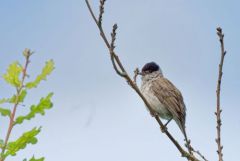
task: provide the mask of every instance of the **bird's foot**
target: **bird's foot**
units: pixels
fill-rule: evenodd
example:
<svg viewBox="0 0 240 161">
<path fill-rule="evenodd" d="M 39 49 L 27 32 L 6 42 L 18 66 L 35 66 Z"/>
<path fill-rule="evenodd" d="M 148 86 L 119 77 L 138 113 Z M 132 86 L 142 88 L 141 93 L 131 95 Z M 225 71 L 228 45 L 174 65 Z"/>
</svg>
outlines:
<svg viewBox="0 0 240 161">
<path fill-rule="evenodd" d="M 161 126 L 160 128 L 163 134 L 164 133 L 167 131 L 167 127 L 164 125 L 165 126 Z"/>
<path fill-rule="evenodd" d="M 153 112 L 151 113 L 150 111 L 151 116 L 153 117 L 157 117 L 158 115 L 158 113 L 157 112 Z"/>
</svg>

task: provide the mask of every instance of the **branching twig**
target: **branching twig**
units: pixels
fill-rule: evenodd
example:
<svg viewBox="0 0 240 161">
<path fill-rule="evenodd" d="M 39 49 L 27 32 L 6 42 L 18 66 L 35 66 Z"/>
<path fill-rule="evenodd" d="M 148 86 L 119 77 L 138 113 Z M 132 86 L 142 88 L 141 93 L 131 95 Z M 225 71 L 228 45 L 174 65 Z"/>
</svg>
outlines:
<svg viewBox="0 0 240 161">
<path fill-rule="evenodd" d="M 101 37 L 102 37 L 105 44 L 109 50 L 110 55 L 111 59 L 114 69 L 118 75 L 124 78 L 128 83 L 135 91 L 141 98 L 148 108 L 150 112 L 154 117 L 162 129 L 164 129 L 164 125 L 158 116 L 154 116 L 154 113 L 150 105 L 140 91 L 140 90 L 135 82 L 136 82 L 136 80 L 132 80 L 126 71 L 122 64 L 120 60 L 114 51 L 114 47 L 115 47 L 114 43 L 116 38 L 116 33 L 117 25 L 115 25 L 113 26 L 113 30 L 111 36 L 112 36 L 111 45 L 108 41 L 106 37 L 101 24 L 102 24 L 102 15 L 104 11 L 104 2 L 101 0 L 100 3 L 100 10 L 99 19 L 97 22 L 96 16 L 95 16 L 89 3 L 88 0 L 85 0 L 88 8 L 91 14 L 91 15 L 99 29 Z M 164 132 L 172 142 L 177 148 L 182 155 L 182 156 L 187 158 L 188 160 L 195 161 L 199 161 L 196 157 L 191 154 L 190 154 L 183 149 L 180 145 L 166 129 Z M 135 78 L 133 79 L 136 79 L 136 75 Z"/>
<path fill-rule="evenodd" d="M 98 27 L 101 36 L 104 41 L 105 44 L 109 50 L 111 55 L 111 58 L 113 66 L 117 73 L 118 74 L 123 77 L 125 77 L 125 70 L 122 65 L 118 57 L 114 52 L 114 51 L 111 50 L 111 46 L 106 37 L 102 27 L 101 22 L 99 25 L 99 21 L 96 18 L 96 17 L 93 12 L 89 3 L 88 0 L 85 0 L 86 3 L 92 17 L 94 21 Z M 99 17 L 101 17 L 100 15 L 102 15 L 104 11 L 103 11 L 101 12 L 100 12 Z M 120 69 L 120 71 L 117 67 L 116 64 L 117 63 L 118 65 Z M 100 8 L 104 9 L 104 7 L 100 7 Z M 100 3 L 100 6 L 103 4 L 101 3 Z M 116 63 L 115 62 L 116 60 Z"/>
<path fill-rule="evenodd" d="M 216 92 L 217 100 L 217 105 L 215 115 L 216 115 L 217 123 L 217 136 L 216 141 L 218 148 L 217 152 L 218 154 L 219 161 L 223 161 L 223 155 L 222 151 L 223 147 L 221 143 L 221 124 L 222 126 L 221 119 L 221 113 L 222 111 L 220 105 L 220 99 L 221 81 L 223 73 L 222 71 L 223 67 L 224 58 L 226 54 L 226 52 L 224 48 L 224 43 L 223 38 L 224 40 L 224 33 L 223 35 L 222 30 L 219 26 L 217 29 L 217 35 L 219 36 L 219 40 L 221 45 L 221 58 L 219 66 L 219 71 L 218 75 L 217 88 Z"/>
<path fill-rule="evenodd" d="M 204 154 L 203 156 L 199 150 L 195 150 L 191 145 L 190 142 L 191 144 L 191 140 L 188 140 L 185 145 L 188 149 L 189 147 L 189 149 L 191 152 L 192 153 L 193 152 L 197 154 L 199 154 L 197 155 L 205 161 L 209 161 L 205 158 Z"/>
</svg>

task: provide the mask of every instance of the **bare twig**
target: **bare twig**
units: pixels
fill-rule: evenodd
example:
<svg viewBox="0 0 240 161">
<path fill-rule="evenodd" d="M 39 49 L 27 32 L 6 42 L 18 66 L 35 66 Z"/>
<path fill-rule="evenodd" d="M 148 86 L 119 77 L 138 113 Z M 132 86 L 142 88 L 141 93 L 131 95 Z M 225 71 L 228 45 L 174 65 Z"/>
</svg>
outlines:
<svg viewBox="0 0 240 161">
<path fill-rule="evenodd" d="M 135 84 L 137 83 L 137 77 L 139 74 L 139 69 L 137 67 L 134 71 L 134 75 L 133 79 Z"/>
<path fill-rule="evenodd" d="M 26 59 L 25 64 L 23 70 L 23 72 L 20 86 L 16 88 L 17 92 L 16 97 L 13 109 L 13 111 L 11 112 L 9 125 L 6 137 L 4 143 L 3 147 L 2 148 L 0 161 L 4 161 L 6 159 L 3 156 L 5 151 L 7 147 L 7 146 L 10 136 L 11 133 L 14 125 L 14 120 L 17 108 L 19 104 L 19 98 L 23 88 L 24 88 L 24 81 L 27 76 L 27 72 L 28 64 L 30 63 L 30 59 L 29 61 L 31 54 L 32 56 L 32 52 L 28 49 L 26 49 L 25 52 L 26 54 L 24 55 Z"/>
<path fill-rule="evenodd" d="M 117 66 L 115 60 L 116 54 L 114 52 L 115 46 L 116 34 L 117 26 L 118 28 L 117 24 L 114 24 L 113 27 L 111 35 L 111 42 L 109 50 L 110 51 L 111 59 L 113 66 L 118 75 L 122 76 L 120 77 L 125 77 L 125 73 L 124 70 L 120 71 Z M 106 34 L 102 34 L 100 35 L 104 35 Z"/>
<path fill-rule="evenodd" d="M 208 161 L 200 152 L 200 151 L 192 149 L 192 151 L 199 155 L 204 161 Z"/>
<path fill-rule="evenodd" d="M 187 148 L 189 153 L 192 154 L 193 154 L 193 149 L 191 145 L 191 140 L 186 138 L 186 139 L 183 140 L 187 143 L 185 143 L 185 147 Z"/>
<path fill-rule="evenodd" d="M 224 40 L 224 33 L 223 35 L 222 30 L 219 26 L 216 30 L 217 30 L 217 34 L 219 37 L 219 39 L 221 47 L 221 60 L 220 60 L 218 76 L 217 87 L 216 93 L 217 99 L 217 105 L 215 115 L 216 115 L 217 123 L 217 136 L 216 141 L 218 149 L 217 151 L 218 155 L 219 161 L 223 161 L 223 155 L 222 151 L 223 147 L 221 143 L 221 124 L 222 126 L 221 118 L 221 114 L 222 110 L 220 106 L 220 97 L 221 83 L 223 72 L 222 73 L 224 58 L 226 54 L 226 52 L 224 48 L 224 43 L 223 38 Z"/>
<path fill-rule="evenodd" d="M 89 3 L 88 0 L 85 0 L 86 3 L 91 15 L 99 29 L 101 37 L 102 37 L 105 44 L 109 50 L 110 55 L 112 63 L 117 74 L 125 79 L 128 83 L 135 91 L 141 98 L 146 105 L 152 115 L 156 120 L 162 129 L 164 129 L 164 125 L 158 116 L 154 116 L 154 113 L 150 105 L 140 91 L 140 90 L 134 80 L 132 80 L 126 71 L 121 62 L 119 58 L 114 51 L 114 44 L 116 37 L 116 32 L 117 26 L 115 25 L 113 26 L 113 30 L 111 36 L 112 36 L 111 45 L 108 41 L 106 37 L 103 29 L 101 25 L 99 25 L 99 22 L 102 18 L 102 14 L 104 9 L 105 8 L 101 5 L 105 4 L 100 1 L 100 12 L 99 17 L 101 17 L 101 19 L 99 19 L 99 21 L 97 21 L 96 16 L 95 16 Z M 195 156 L 185 151 L 180 145 L 167 130 L 165 130 L 163 131 L 177 148 L 182 155 L 184 157 L 192 161 L 199 161 Z M 119 68 L 117 68 L 118 65 Z M 101 10 L 102 8 L 102 12 Z"/>
<path fill-rule="evenodd" d="M 104 5 L 106 0 L 100 0 L 99 12 L 98 25 L 101 26 L 102 24 L 102 18 L 104 11 Z"/>
<path fill-rule="evenodd" d="M 112 39 L 110 47 L 112 51 L 114 51 L 115 45 L 116 35 L 116 31 L 118 27 L 116 23 L 115 25 L 114 23 L 112 32 L 111 35 L 111 39 L 112 37 L 111 41 Z"/>
</svg>

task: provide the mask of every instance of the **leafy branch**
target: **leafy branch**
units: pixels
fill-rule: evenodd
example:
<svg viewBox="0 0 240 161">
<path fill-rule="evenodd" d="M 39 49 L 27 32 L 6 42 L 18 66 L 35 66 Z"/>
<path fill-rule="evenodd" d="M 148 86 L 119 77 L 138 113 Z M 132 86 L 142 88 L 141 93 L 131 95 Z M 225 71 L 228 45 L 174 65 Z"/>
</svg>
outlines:
<svg viewBox="0 0 240 161">
<path fill-rule="evenodd" d="M 21 95 L 22 91 L 24 87 L 24 81 L 27 75 L 27 69 L 28 65 L 30 62 L 30 56 L 32 55 L 32 51 L 31 53 L 29 49 L 28 51 L 25 51 L 25 55 L 24 55 L 26 59 L 24 68 L 23 68 L 16 62 L 10 65 L 8 71 L 3 77 L 8 83 L 16 87 L 17 95 L 16 93 L 16 98 L 14 104 L 13 110 L 10 115 L 10 120 L 8 129 L 7 133 L 2 150 L 1 155 L 1 161 L 4 161 L 6 155 L 4 155 L 8 142 L 11 132 L 13 128 L 15 115 L 19 103 L 19 99 Z M 22 78 L 20 82 L 19 77 L 19 76 L 22 71 Z"/>
<path fill-rule="evenodd" d="M 34 81 L 25 83 L 26 78 L 29 76 L 27 72 L 30 62 L 30 58 L 33 53 L 29 49 L 25 49 L 23 53 L 25 58 L 25 62 L 23 66 L 19 63 L 15 62 L 9 65 L 7 72 L 2 76 L 5 81 L 16 89 L 16 93 L 10 98 L 6 98 L 0 99 L 0 105 L 8 104 L 13 105 L 12 111 L 8 108 L 0 107 L 0 114 L 5 117 L 9 117 L 9 124 L 6 135 L 4 140 L 0 140 L 0 147 L 1 151 L 0 156 L 0 161 L 4 161 L 9 156 L 15 156 L 19 150 L 23 149 L 29 144 L 36 144 L 37 140 L 36 135 L 40 133 L 41 129 L 36 127 L 31 130 L 26 132 L 20 137 L 15 141 L 9 141 L 12 131 L 14 126 L 18 124 L 22 124 L 24 120 L 29 120 L 35 117 L 37 113 L 44 115 L 46 109 L 50 109 L 53 105 L 51 101 L 51 96 L 52 98 L 53 93 L 48 94 L 47 97 L 41 99 L 38 105 L 32 105 L 29 113 L 25 116 L 18 116 L 16 119 L 16 112 L 18 107 L 24 100 L 27 94 L 28 90 L 34 87 L 36 88 L 41 81 L 46 79 L 47 76 L 53 71 L 54 67 L 54 62 L 51 60 L 47 61 L 41 73 L 36 78 Z M 43 161 L 45 158 L 36 159 L 33 156 L 29 161 Z M 26 161 L 26 159 L 23 160 Z M 20 78 L 21 75 L 21 80 Z"/>
</svg>

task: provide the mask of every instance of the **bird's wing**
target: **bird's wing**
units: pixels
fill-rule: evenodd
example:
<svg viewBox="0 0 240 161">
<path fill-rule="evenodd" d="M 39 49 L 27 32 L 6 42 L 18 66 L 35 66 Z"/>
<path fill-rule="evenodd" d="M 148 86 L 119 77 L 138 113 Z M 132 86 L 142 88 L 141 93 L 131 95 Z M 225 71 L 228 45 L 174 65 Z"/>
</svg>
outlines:
<svg viewBox="0 0 240 161">
<path fill-rule="evenodd" d="M 185 127 L 186 108 L 185 106 L 181 92 L 167 79 L 163 77 L 161 77 L 152 82 L 153 83 L 152 87 L 151 87 L 156 96 L 163 105 L 170 111 L 173 116 L 173 118 L 177 123 L 181 130 L 184 131 Z"/>
</svg>

